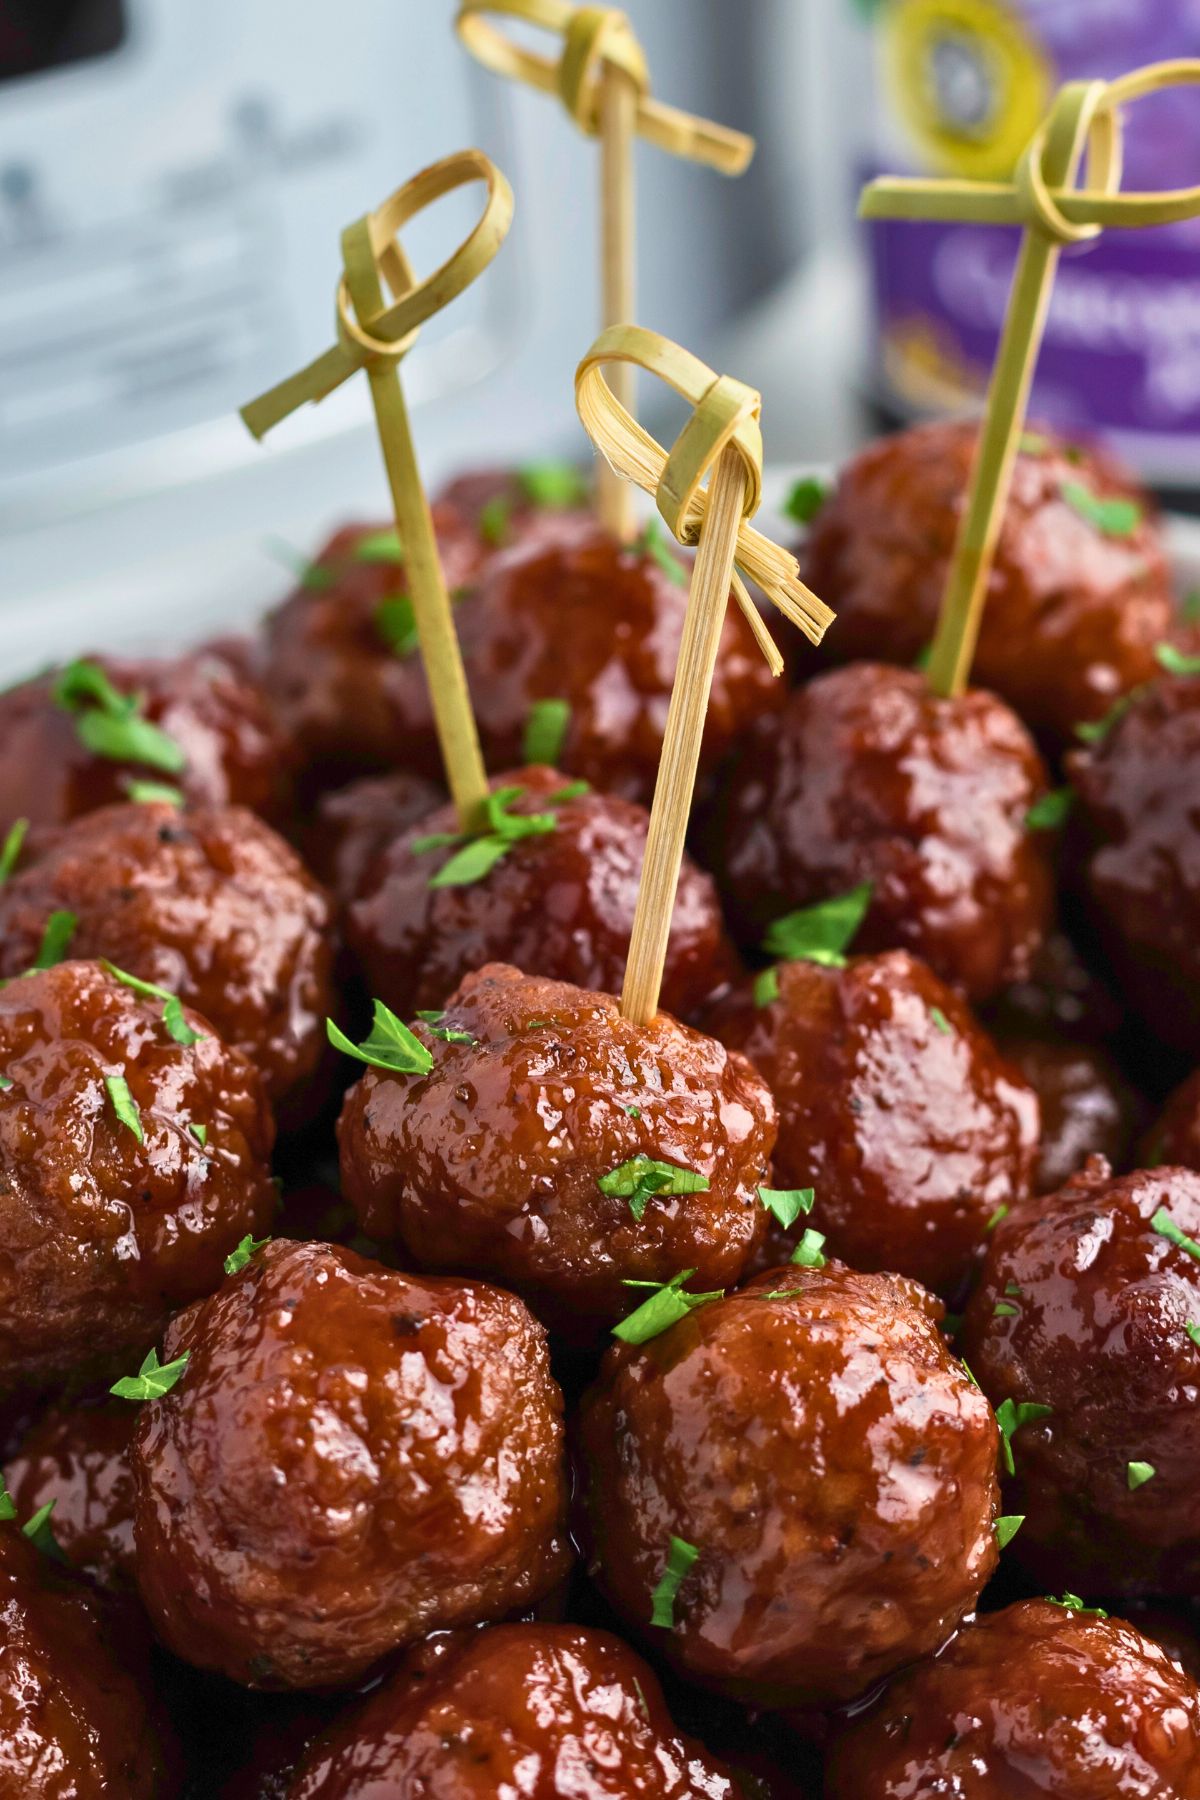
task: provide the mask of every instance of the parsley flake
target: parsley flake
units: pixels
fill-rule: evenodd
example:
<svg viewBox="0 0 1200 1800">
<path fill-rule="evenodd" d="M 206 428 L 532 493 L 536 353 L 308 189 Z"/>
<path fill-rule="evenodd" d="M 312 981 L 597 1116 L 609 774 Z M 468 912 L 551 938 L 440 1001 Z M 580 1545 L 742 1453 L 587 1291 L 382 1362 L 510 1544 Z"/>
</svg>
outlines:
<svg viewBox="0 0 1200 1800">
<path fill-rule="evenodd" d="M 517 472 L 520 484 L 527 498 L 536 506 L 544 510 L 559 511 L 586 504 L 589 497 L 589 487 L 586 477 L 576 465 L 566 461 L 547 459 L 523 465 Z"/>
<path fill-rule="evenodd" d="M 985 1232 L 991 1232 L 1007 1217 L 1011 1209 L 1009 1203 L 1001 1202 L 995 1209 L 987 1221 L 984 1228 Z"/>
<path fill-rule="evenodd" d="M 169 1363 L 160 1364 L 156 1350 L 151 1348 L 135 1377 L 124 1377 L 113 1384 L 109 1391 L 115 1397 L 138 1402 L 159 1398 L 170 1392 L 184 1373 L 191 1353 L 185 1352 Z"/>
<path fill-rule="evenodd" d="M 626 1278 L 623 1284 L 633 1288 L 648 1288 L 653 1290 L 641 1304 L 612 1330 L 612 1335 L 624 1342 L 635 1345 L 645 1343 L 667 1330 L 697 1308 L 724 1297 L 724 1289 L 696 1294 L 683 1292 L 683 1284 L 697 1272 L 692 1268 L 683 1271 L 664 1285 Z"/>
<path fill-rule="evenodd" d="M 9 1493 L 3 1473 L 0 1473 L 0 1522 L 10 1522 L 16 1519 L 16 1507 Z"/>
<path fill-rule="evenodd" d="M 930 1018 L 936 1030 L 942 1035 L 953 1035 L 953 1027 L 943 1010 L 937 1006 L 932 1006 L 930 1010 Z"/>
<path fill-rule="evenodd" d="M 674 553 L 673 540 L 669 539 L 657 518 L 650 518 L 634 547 L 641 553 L 650 557 L 676 585 L 687 586 L 689 579 L 688 566 Z"/>
<path fill-rule="evenodd" d="M 6 1092 L 12 1089 L 13 1085 L 12 1079 L 6 1075 L 0 1074 L 0 1092 Z"/>
<path fill-rule="evenodd" d="M 10 827 L 0 848 L 0 886 L 14 873 L 30 824 L 27 818 L 19 818 Z"/>
<path fill-rule="evenodd" d="M 1093 1617 L 1103 1620 L 1109 1617 L 1108 1611 L 1098 1607 L 1087 1607 L 1079 1596 L 1069 1593 L 1065 1593 L 1059 1598 L 1044 1596 L 1045 1603 L 1061 1608 L 1084 1617 Z"/>
<path fill-rule="evenodd" d="M 1154 1478 L 1156 1471 L 1154 1465 L 1144 1461 L 1128 1461 L 1127 1466 L 1127 1486 L 1130 1492 L 1135 1491 Z"/>
<path fill-rule="evenodd" d="M 162 1001 L 162 1021 L 173 1040 L 185 1048 L 203 1040 L 206 1034 L 197 1032 L 188 1025 L 180 998 L 168 990 L 122 970 L 106 959 L 101 959 L 101 965 L 112 977 L 142 998 Z"/>
<path fill-rule="evenodd" d="M 826 502 L 831 491 L 829 483 L 817 477 L 810 476 L 800 478 L 793 484 L 782 507 L 783 515 L 801 525 L 808 525 Z"/>
<path fill-rule="evenodd" d="M 628 1117 L 635 1120 L 640 1119 L 642 1115 L 640 1107 L 633 1105 L 628 1105 L 624 1109 Z"/>
<path fill-rule="evenodd" d="M 98 664 L 83 660 L 68 665 L 54 685 L 53 696 L 56 704 L 75 715 L 77 737 L 91 753 L 110 760 L 140 764 L 169 775 L 177 775 L 185 768 L 187 759 L 180 745 L 142 715 L 142 696 L 121 694 Z"/>
<path fill-rule="evenodd" d="M 1200 1349 L 1200 1325 L 1190 1321 L 1185 1323 L 1185 1331 L 1192 1342 Z"/>
<path fill-rule="evenodd" d="M 1029 809 L 1025 816 L 1025 824 L 1029 830 L 1058 830 L 1065 822 L 1073 802 L 1073 790 L 1067 785 L 1043 794 Z"/>
<path fill-rule="evenodd" d="M 565 740 L 571 717 L 570 703 L 564 698 L 545 698 L 534 701 L 525 727 L 522 752 L 524 764 L 556 766 Z"/>
<path fill-rule="evenodd" d="M 1160 667 L 1173 676 L 1187 677 L 1200 675 L 1200 655 L 1187 655 L 1169 643 L 1161 643 L 1155 647 L 1154 656 Z"/>
<path fill-rule="evenodd" d="M 779 999 L 780 995 L 779 973 L 777 967 L 773 966 L 760 972 L 754 979 L 752 988 L 753 998 L 757 1007 L 762 1008 Z"/>
<path fill-rule="evenodd" d="M 1005 1515 L 997 1518 L 994 1523 L 994 1531 L 999 1549 L 1003 1551 L 1013 1539 L 1025 1521 L 1026 1515 Z"/>
<path fill-rule="evenodd" d="M 513 506 L 512 501 L 507 495 L 500 494 L 487 501 L 478 514 L 478 527 L 480 535 L 487 544 L 494 548 L 501 548 L 509 539 Z"/>
<path fill-rule="evenodd" d="M 1135 500 L 1120 497 L 1104 498 L 1095 495 L 1079 481 L 1063 481 L 1060 490 L 1061 497 L 1079 517 L 1108 537 L 1127 538 L 1135 533 L 1143 517 L 1143 509 Z"/>
<path fill-rule="evenodd" d="M 825 1235 L 809 1227 L 804 1233 L 790 1259 L 793 1264 L 819 1269 L 825 1266 L 827 1260 L 822 1251 L 826 1239 Z"/>
<path fill-rule="evenodd" d="M 443 1026 L 440 1022 L 444 1015 L 439 1011 L 418 1011 L 417 1016 L 427 1027 L 431 1035 L 442 1041 L 452 1044 L 474 1045 L 477 1041 L 473 1034 L 463 1028 Z"/>
<path fill-rule="evenodd" d="M 773 1215 L 783 1228 L 788 1229 L 801 1214 L 811 1212 L 816 1192 L 813 1188 L 779 1190 L 760 1185 L 757 1191 L 761 1202 Z"/>
<path fill-rule="evenodd" d="M 406 593 L 382 598 L 375 609 L 374 620 L 377 632 L 388 649 L 398 656 L 407 656 L 417 648 L 419 640 L 412 600 Z"/>
<path fill-rule="evenodd" d="M 187 1129 L 203 1150 L 207 1146 L 208 1132 L 208 1127 L 203 1124 L 188 1123 Z"/>
<path fill-rule="evenodd" d="M 398 531 L 393 527 L 370 532 L 359 538 L 353 546 L 352 555 L 353 561 L 360 564 L 401 564 L 406 556 Z"/>
<path fill-rule="evenodd" d="M 432 1054 L 406 1025 L 401 1022 L 382 1001 L 375 999 L 373 1003 L 373 1023 L 371 1032 L 360 1045 L 353 1044 L 332 1019 L 327 1019 L 327 1037 L 333 1047 L 369 1066 L 392 1072 L 422 1075 L 429 1074 L 433 1066 Z"/>
<path fill-rule="evenodd" d="M 1036 1403 L 1016 1402 L 1007 1398 L 996 1410 L 996 1419 L 1001 1435 L 1002 1454 L 1006 1470 L 1010 1476 L 1015 1474 L 1015 1462 L 1012 1445 L 1012 1440 L 1018 1430 L 1028 1424 L 1035 1423 L 1051 1415 L 1053 1408 Z"/>
<path fill-rule="evenodd" d="M 656 1195 L 676 1196 L 709 1190 L 708 1177 L 695 1171 L 639 1153 L 597 1180 L 597 1185 L 603 1194 L 627 1199 L 632 1216 L 640 1223 L 650 1198 Z"/>
<path fill-rule="evenodd" d="M 52 912 L 45 926 L 40 946 L 33 965 L 34 970 L 48 970 L 64 960 L 78 924 L 77 915 L 68 910 L 57 910 Z"/>
<path fill-rule="evenodd" d="M 1080 741 L 1089 746 L 1103 741 L 1129 709 L 1132 703 L 1132 695 L 1127 694 L 1119 697 L 1101 719 L 1080 723 L 1075 726 L 1075 735 Z"/>
<path fill-rule="evenodd" d="M 229 1275 L 235 1275 L 245 1268 L 256 1253 L 270 1241 L 269 1236 L 258 1240 L 254 1239 L 251 1234 L 247 1234 L 240 1241 L 236 1247 L 224 1260 L 224 1270 Z"/>
<path fill-rule="evenodd" d="M 36 1511 L 22 1527 L 22 1533 L 40 1553 L 59 1563 L 66 1564 L 68 1560 L 58 1542 L 50 1520 L 56 1504 L 56 1498 L 52 1498 Z"/>
<path fill-rule="evenodd" d="M 127 1128 L 142 1146 L 145 1142 L 145 1135 L 140 1114 L 125 1077 L 119 1074 L 109 1074 L 104 1077 L 104 1084 L 117 1119 Z"/>
<path fill-rule="evenodd" d="M 666 1629 L 675 1629 L 674 1605 L 682 1583 L 699 1557 L 699 1549 L 673 1534 L 669 1541 L 668 1555 L 664 1571 L 652 1594 L 651 1624 Z"/>
<path fill-rule="evenodd" d="M 1180 616 L 1185 623 L 1193 624 L 1200 623 L 1200 589 L 1192 589 L 1185 595 L 1180 604 Z"/>
<path fill-rule="evenodd" d="M 141 781 L 131 778 L 122 783 L 124 791 L 131 802 L 139 804 L 165 804 L 180 809 L 185 805 L 185 796 L 181 790 L 171 785 L 150 781 Z"/>
<path fill-rule="evenodd" d="M 515 845 L 527 838 L 547 834 L 557 829 L 557 820 L 552 812 L 514 813 L 509 808 L 526 792 L 522 786 L 515 784 L 493 790 L 484 801 L 484 826 L 479 833 L 464 840 L 461 834 L 436 834 L 413 840 L 411 848 L 415 854 L 455 844 L 462 845 L 430 879 L 429 886 L 434 889 L 472 884 L 484 878 Z M 546 803 L 553 804 L 571 796 L 571 789 L 563 789 Z"/>
<path fill-rule="evenodd" d="M 1171 1243 L 1200 1261 L 1200 1244 L 1182 1231 L 1165 1208 L 1159 1207 L 1151 1220 L 1152 1229 Z"/>
<path fill-rule="evenodd" d="M 787 960 L 806 960 L 830 967 L 846 966 L 845 952 L 863 922 L 871 902 L 873 883 L 865 882 L 848 892 L 786 915 L 770 925 L 762 945 L 767 954 Z"/>
</svg>

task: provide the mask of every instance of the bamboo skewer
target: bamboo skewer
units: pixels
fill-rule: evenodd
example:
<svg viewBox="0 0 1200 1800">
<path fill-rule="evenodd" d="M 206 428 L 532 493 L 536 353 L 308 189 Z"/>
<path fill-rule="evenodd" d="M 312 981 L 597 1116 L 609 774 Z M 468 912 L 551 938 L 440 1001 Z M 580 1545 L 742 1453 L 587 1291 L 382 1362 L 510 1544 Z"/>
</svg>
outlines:
<svg viewBox="0 0 1200 1800">
<path fill-rule="evenodd" d="M 512 193 L 505 179 L 482 152 L 471 150 L 435 163 L 394 193 L 382 207 L 350 225 L 342 235 L 343 273 L 337 296 L 338 343 L 313 362 L 241 409 L 247 428 L 259 439 L 303 403 L 319 401 L 361 369 L 366 369 L 404 564 L 447 782 L 462 830 L 471 831 L 480 823 L 489 790 L 462 659 L 427 500 L 421 480 L 398 364 L 415 342 L 421 324 L 456 298 L 487 266 L 507 234 L 512 215 Z M 458 250 L 423 282 L 417 283 L 396 234 L 402 225 L 442 195 L 476 179 L 486 183 L 487 197 L 482 218 Z M 394 297 L 387 305 L 384 281 Z"/>
<path fill-rule="evenodd" d="M 935 219 L 1023 225 L 1024 229 L 965 504 L 930 653 L 928 676 L 934 692 L 947 698 L 964 692 L 972 664 L 1062 248 L 1098 237 L 1104 226 L 1152 226 L 1200 215 L 1200 187 L 1157 194 L 1121 193 L 1122 127 L 1119 109 L 1124 103 L 1166 87 L 1200 82 L 1200 60 L 1180 60 L 1148 66 L 1109 84 L 1099 81 L 1067 83 L 1021 158 L 1011 184 L 913 178 L 885 178 L 868 184 L 860 200 L 860 215 L 868 218 Z M 1087 153 L 1086 189 L 1073 191 L 1085 149 Z"/>
<path fill-rule="evenodd" d="M 582 422 L 614 473 L 655 495 L 660 514 L 680 544 L 698 544 L 652 808 L 621 1002 L 623 1016 L 645 1025 L 656 1013 L 708 704 L 731 585 L 738 604 L 755 615 L 756 638 L 777 675 L 782 665 L 745 587 L 744 575 L 816 644 L 834 616 L 800 580 L 796 559 L 747 523 L 760 504 L 762 480 L 761 400 L 752 388 L 713 371 L 681 347 L 654 333 L 626 324 L 601 333 L 576 372 L 576 401 Z M 668 454 L 636 421 L 602 371 L 624 364 L 638 366 L 662 378 L 693 405 L 693 413 Z"/>
<path fill-rule="evenodd" d="M 705 164 L 727 174 L 741 174 L 754 154 L 753 138 L 662 104 L 651 96 L 647 62 L 625 14 L 612 7 L 572 4 L 570 0 L 459 0 L 456 28 L 462 43 L 487 69 L 559 96 L 577 127 L 600 140 L 600 203 L 601 323 L 606 328 L 628 321 L 636 315 L 636 220 L 634 162 L 635 139 L 640 137 L 669 153 Z M 625 543 L 636 533 L 636 511 L 632 491 L 601 467 L 596 484 L 596 509 L 601 522 Z M 564 47 L 555 59 L 519 47 L 491 22 L 491 17 L 520 20 L 562 37 Z M 614 378 L 619 399 L 629 414 L 635 414 L 635 370 L 619 369 Z"/>
</svg>

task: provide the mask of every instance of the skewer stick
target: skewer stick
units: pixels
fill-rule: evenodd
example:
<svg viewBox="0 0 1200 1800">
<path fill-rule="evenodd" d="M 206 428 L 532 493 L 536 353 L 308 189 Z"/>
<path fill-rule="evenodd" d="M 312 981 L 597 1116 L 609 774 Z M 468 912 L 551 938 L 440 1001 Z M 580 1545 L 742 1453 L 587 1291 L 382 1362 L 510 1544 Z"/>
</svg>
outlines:
<svg viewBox="0 0 1200 1800">
<path fill-rule="evenodd" d="M 1162 224 L 1200 215 L 1200 187 L 1157 193 L 1121 193 L 1122 123 L 1119 108 L 1126 102 L 1167 87 L 1200 83 L 1200 60 L 1182 59 L 1141 68 L 1109 84 L 1099 81 L 1069 83 L 1061 89 L 1047 118 L 1031 140 L 1009 184 L 916 178 L 885 178 L 868 185 L 861 198 L 860 215 L 869 218 L 938 219 L 1025 227 L 992 376 L 969 488 L 930 654 L 928 677 L 934 692 L 946 697 L 961 694 L 967 685 L 1060 258 L 1063 246 L 1095 239 L 1105 226 L 1132 227 Z M 1074 189 L 1085 148 L 1087 152 L 1086 187 Z"/>
<path fill-rule="evenodd" d="M 636 316 L 636 257 L 634 144 L 636 132 L 638 88 L 626 71 L 607 61 L 600 72 L 602 327 L 619 324 Z M 597 474 L 597 508 L 602 523 L 624 544 L 632 541 L 638 530 L 633 488 L 602 462 Z M 613 392 L 628 412 L 636 416 L 636 371 L 631 363 L 614 370 Z"/>
<path fill-rule="evenodd" d="M 652 808 L 621 1003 L 622 1015 L 644 1025 L 654 1018 L 657 1008 L 709 699 L 731 587 L 739 607 L 754 610 L 744 577 L 816 644 L 834 616 L 800 580 L 796 559 L 747 523 L 760 504 L 762 480 L 761 400 L 754 390 L 711 369 L 670 340 L 635 326 L 621 325 L 601 333 L 576 372 L 576 401 L 582 423 L 614 472 L 655 495 L 661 516 L 680 544 L 698 544 Z M 693 413 L 668 453 L 636 421 L 602 371 L 623 364 L 639 366 L 660 377 L 692 404 Z M 776 675 L 783 664 L 756 613 L 756 639 Z"/>
<path fill-rule="evenodd" d="M 736 449 L 722 451 L 713 475 L 694 568 L 653 801 L 621 1000 L 622 1015 L 637 1024 L 647 1025 L 656 1015 L 707 713 L 734 566 L 745 486 L 745 464 Z"/>
<path fill-rule="evenodd" d="M 512 193 L 504 177 L 480 151 L 465 151 L 429 167 L 399 189 L 378 210 L 353 223 L 342 235 L 343 275 L 337 295 L 338 342 L 309 365 L 242 408 L 242 418 L 258 439 L 305 402 L 319 402 L 362 368 L 366 371 L 405 564 L 405 571 L 448 786 L 463 832 L 477 828 L 489 790 L 457 636 L 428 504 L 421 480 L 398 364 L 416 340 L 420 325 L 456 298 L 487 266 L 506 236 L 512 217 Z M 480 221 L 454 255 L 418 284 L 396 234 L 402 225 L 442 195 L 476 179 L 487 184 L 487 200 Z M 395 299 L 386 303 L 384 281 Z"/>
</svg>

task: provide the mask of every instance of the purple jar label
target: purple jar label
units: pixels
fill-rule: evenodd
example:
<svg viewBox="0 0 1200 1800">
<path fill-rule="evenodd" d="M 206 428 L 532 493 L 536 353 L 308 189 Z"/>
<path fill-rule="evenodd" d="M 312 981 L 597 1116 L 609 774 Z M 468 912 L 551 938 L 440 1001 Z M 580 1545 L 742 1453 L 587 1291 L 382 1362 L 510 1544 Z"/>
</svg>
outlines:
<svg viewBox="0 0 1200 1800">
<path fill-rule="evenodd" d="M 1146 63 L 1177 56 L 1200 56 L 1200 0 L 883 0 L 875 24 L 883 104 L 875 158 L 863 177 L 888 169 L 1005 179 L 1061 81 L 1077 78 L 1111 78 Z M 1063 252 L 1030 412 L 1062 428 L 1109 436 L 1151 476 L 1200 486 L 1200 221 L 1178 225 L 1144 230 L 1108 230 L 1100 241 Z M 879 221 L 867 226 L 877 319 L 876 375 L 887 398 L 907 413 L 960 408 L 985 392 L 1009 290 L 1019 234 L 995 227 Z M 1150 190 L 1190 186 L 1200 179 L 1200 87 L 1173 89 L 1139 102 L 1126 115 L 1124 188 Z"/>
</svg>

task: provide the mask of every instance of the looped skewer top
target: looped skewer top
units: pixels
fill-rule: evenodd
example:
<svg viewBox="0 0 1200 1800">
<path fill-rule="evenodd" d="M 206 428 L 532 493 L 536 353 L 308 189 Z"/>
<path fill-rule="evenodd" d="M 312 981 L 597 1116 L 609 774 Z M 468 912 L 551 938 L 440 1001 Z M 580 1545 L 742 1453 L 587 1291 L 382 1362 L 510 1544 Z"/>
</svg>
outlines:
<svg viewBox="0 0 1200 1800">
<path fill-rule="evenodd" d="M 483 152 L 466 149 L 428 167 L 393 193 L 380 207 L 348 227 L 341 237 L 344 271 L 336 294 L 337 343 L 314 361 L 243 407 L 240 414 L 251 433 L 259 439 L 304 403 L 319 402 L 361 369 L 400 361 L 414 345 L 421 325 L 457 298 L 489 265 L 506 237 L 513 216 L 513 196 L 508 181 Z M 397 235 L 405 223 L 446 194 L 473 181 L 483 181 L 487 190 L 483 213 L 468 237 L 442 265 L 418 283 Z M 357 307 L 354 295 L 377 284 L 381 277 L 394 302 L 378 310 Z"/>
<path fill-rule="evenodd" d="M 646 57 L 626 15 L 616 8 L 571 5 L 570 0 L 461 0 L 455 26 L 462 43 L 480 63 L 493 72 L 517 80 L 559 98 L 578 127 L 591 136 L 600 131 L 600 67 L 604 62 L 621 69 L 637 88 L 636 129 L 639 136 L 668 153 L 701 163 L 729 175 L 742 174 L 754 154 L 754 139 L 745 134 L 662 103 L 652 96 Z M 564 49 L 554 59 L 523 48 L 490 22 L 488 15 L 517 20 L 561 36 Z"/>
<path fill-rule="evenodd" d="M 1200 186 L 1159 192 L 1120 191 L 1123 163 L 1123 105 L 1163 89 L 1200 83 L 1200 59 L 1179 59 L 1150 65 L 1110 82 L 1090 81 L 1066 83 L 1019 160 L 1011 183 L 919 177 L 884 177 L 871 182 L 863 191 L 859 208 L 861 217 L 961 221 L 1022 226 L 1061 246 L 1092 240 L 1106 227 L 1132 228 L 1174 223 L 1200 215 Z M 1053 183 L 1045 174 L 1065 149 L 1087 152 L 1083 186 Z"/>
<path fill-rule="evenodd" d="M 742 521 L 738 530 L 732 591 L 774 673 L 782 670 L 782 660 L 742 579 L 752 580 L 778 610 L 814 644 L 819 643 L 835 615 L 800 579 L 795 557 L 749 525 L 761 502 L 763 449 L 760 426 L 761 396 L 730 376 L 720 376 L 687 350 L 657 333 L 637 326 L 619 325 L 602 332 L 577 368 L 575 382 L 577 411 L 588 434 L 614 471 L 654 496 L 660 514 L 678 543 L 697 544 L 710 499 L 703 482 L 727 447 L 737 451 L 744 470 Z M 632 363 L 663 380 L 693 406 L 693 412 L 668 453 L 617 400 L 603 374 L 605 364 Z"/>
</svg>

